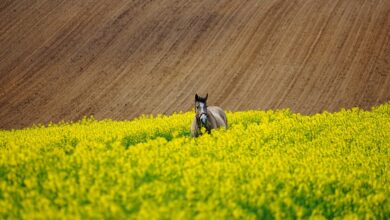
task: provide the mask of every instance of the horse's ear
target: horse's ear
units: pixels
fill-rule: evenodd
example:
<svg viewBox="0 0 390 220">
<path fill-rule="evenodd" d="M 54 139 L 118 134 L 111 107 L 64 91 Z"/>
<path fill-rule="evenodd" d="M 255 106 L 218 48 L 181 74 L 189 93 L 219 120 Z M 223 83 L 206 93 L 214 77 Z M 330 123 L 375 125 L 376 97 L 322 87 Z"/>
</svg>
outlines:
<svg viewBox="0 0 390 220">
<path fill-rule="evenodd" d="M 195 101 L 198 101 L 199 99 L 199 97 L 197 93 L 195 96 Z"/>
<path fill-rule="evenodd" d="M 206 101 L 208 97 L 208 93 L 207 93 L 205 98 L 205 102 Z"/>
</svg>

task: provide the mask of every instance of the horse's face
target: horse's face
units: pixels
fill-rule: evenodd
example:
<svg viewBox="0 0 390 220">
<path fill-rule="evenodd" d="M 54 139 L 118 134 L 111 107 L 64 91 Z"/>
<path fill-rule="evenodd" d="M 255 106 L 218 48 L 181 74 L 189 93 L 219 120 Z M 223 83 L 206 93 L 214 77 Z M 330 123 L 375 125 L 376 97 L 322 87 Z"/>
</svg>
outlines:
<svg viewBox="0 0 390 220">
<path fill-rule="evenodd" d="M 206 96 L 207 97 L 201 97 L 196 94 L 195 97 L 195 105 L 196 117 L 199 119 L 202 124 L 202 125 L 206 126 L 207 124 L 207 119 L 208 121 L 207 114 L 207 106 L 206 102 L 208 97 L 208 93 Z"/>
</svg>

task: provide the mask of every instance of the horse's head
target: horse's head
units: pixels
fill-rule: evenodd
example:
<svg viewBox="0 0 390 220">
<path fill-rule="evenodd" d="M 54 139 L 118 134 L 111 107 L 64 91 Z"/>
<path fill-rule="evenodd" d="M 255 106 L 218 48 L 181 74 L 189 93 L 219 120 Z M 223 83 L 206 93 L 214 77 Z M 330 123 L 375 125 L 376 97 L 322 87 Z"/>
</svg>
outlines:
<svg viewBox="0 0 390 220">
<path fill-rule="evenodd" d="M 195 108 L 196 116 L 197 118 L 204 127 L 207 127 L 208 116 L 207 115 L 207 101 L 208 95 L 207 93 L 206 97 L 201 97 L 196 94 L 195 97 Z"/>
</svg>

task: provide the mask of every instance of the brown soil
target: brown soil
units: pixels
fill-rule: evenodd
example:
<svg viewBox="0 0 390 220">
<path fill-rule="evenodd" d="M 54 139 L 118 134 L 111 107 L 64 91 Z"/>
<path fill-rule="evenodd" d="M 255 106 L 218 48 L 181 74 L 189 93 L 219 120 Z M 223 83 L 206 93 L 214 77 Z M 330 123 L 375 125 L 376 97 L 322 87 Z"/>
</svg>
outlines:
<svg viewBox="0 0 390 220">
<path fill-rule="evenodd" d="M 175 111 L 186 111 L 192 109 L 194 93 L 209 94 L 209 103 L 231 110 L 291 108 L 295 112 L 310 114 L 323 111 L 334 111 L 355 106 L 367 108 L 390 100 L 390 0 L 341 0 L 329 1 L 307 0 L 259 0 L 236 1 L 205 0 L 201 1 L 163 0 L 108 1 L 104 0 L 1 0 L 0 5 L 0 128 L 18 128 L 51 121 L 78 120 L 83 116 L 93 114 L 95 118 L 130 119 L 143 114 L 171 113 Z"/>
</svg>

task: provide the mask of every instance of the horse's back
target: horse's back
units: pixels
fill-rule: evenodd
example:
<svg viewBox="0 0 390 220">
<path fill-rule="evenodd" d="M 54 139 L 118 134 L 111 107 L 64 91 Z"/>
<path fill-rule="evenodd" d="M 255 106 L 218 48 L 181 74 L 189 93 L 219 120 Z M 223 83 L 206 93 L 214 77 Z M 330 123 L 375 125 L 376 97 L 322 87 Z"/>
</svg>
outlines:
<svg viewBox="0 0 390 220">
<path fill-rule="evenodd" d="M 210 112 L 214 118 L 216 122 L 216 127 L 223 127 L 227 128 L 227 118 L 225 113 L 222 108 L 221 108 L 217 106 L 209 106 L 208 109 L 209 113 Z"/>
</svg>

